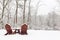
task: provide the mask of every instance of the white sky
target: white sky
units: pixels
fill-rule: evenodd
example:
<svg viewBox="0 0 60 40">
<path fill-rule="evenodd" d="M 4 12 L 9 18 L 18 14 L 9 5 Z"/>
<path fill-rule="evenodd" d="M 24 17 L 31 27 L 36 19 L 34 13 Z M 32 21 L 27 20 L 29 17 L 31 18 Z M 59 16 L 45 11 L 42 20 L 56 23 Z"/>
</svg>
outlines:
<svg viewBox="0 0 60 40">
<path fill-rule="evenodd" d="M 56 0 L 41 0 L 41 1 L 39 5 L 41 5 L 41 6 L 39 6 L 38 13 L 37 15 L 47 15 L 48 14 L 48 12 L 50 12 L 53 11 L 55 8 L 58 8 L 59 5 L 58 2 L 56 2 Z M 40 0 L 32 0 L 32 3 L 31 4 L 32 6 L 36 7 L 37 2 Z M 41 4 L 42 4 L 42 5 Z"/>
<path fill-rule="evenodd" d="M 58 15 L 60 11 L 60 8 L 58 7 L 60 7 L 58 3 L 58 2 L 55 1 L 57 0 L 40 0 L 39 6 L 38 10 L 37 15 L 47 15 L 47 14 L 55 9 L 55 10 L 57 13 Z M 14 16 L 15 10 L 16 5 L 13 4 L 15 4 L 13 0 L 11 4 L 10 3 L 11 9 L 10 7 L 12 14 L 13 12 L 12 16 L 13 14 Z M 37 4 L 39 0 L 31 0 L 31 6 L 35 8 L 32 9 L 36 8 L 36 4 Z M 28 4 L 28 3 L 27 2 L 27 4 Z M 58 13 L 58 11 L 59 11 L 59 12 Z M 20 15 L 21 15 L 21 14 L 20 13 Z"/>
</svg>

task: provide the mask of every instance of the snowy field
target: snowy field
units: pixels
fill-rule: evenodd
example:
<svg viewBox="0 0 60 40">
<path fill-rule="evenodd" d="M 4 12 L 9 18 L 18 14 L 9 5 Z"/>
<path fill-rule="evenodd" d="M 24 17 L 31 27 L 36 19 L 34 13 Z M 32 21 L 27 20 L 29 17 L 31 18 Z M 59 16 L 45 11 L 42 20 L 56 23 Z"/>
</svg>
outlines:
<svg viewBox="0 0 60 40">
<path fill-rule="evenodd" d="M 0 40 L 60 40 L 60 31 L 54 31 L 48 30 L 50 31 L 46 30 L 28 30 L 28 35 L 20 35 L 20 34 L 8 35 L 7 36 L 3 35 L 7 32 L 4 30 L 0 30 Z"/>
</svg>

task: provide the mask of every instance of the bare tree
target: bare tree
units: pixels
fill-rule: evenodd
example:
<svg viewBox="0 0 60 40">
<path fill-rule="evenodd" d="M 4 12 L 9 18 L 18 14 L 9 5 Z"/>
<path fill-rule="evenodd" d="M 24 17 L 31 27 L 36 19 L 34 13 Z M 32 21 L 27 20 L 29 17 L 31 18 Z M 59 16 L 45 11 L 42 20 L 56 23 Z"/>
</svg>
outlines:
<svg viewBox="0 0 60 40">
<path fill-rule="evenodd" d="M 23 16 L 23 23 L 25 23 L 25 5 L 27 0 L 24 0 L 24 5 Z"/>
<path fill-rule="evenodd" d="M 17 24 L 17 20 L 18 8 L 18 0 L 16 0 L 16 15 L 15 13 L 16 17 L 16 22 Z"/>
<path fill-rule="evenodd" d="M 28 17 L 28 21 L 27 19 L 28 25 L 29 25 L 31 21 L 31 12 L 30 14 L 31 10 L 30 12 L 30 6 L 31 0 L 29 0 L 29 8 Z"/>
<path fill-rule="evenodd" d="M 27 24 L 29 25 L 29 29 L 33 28 L 31 26 L 31 10 L 30 3 L 31 5 L 31 0 L 29 0 L 29 5 L 28 9 L 29 9 L 28 15 Z"/>
<path fill-rule="evenodd" d="M 57 29 L 55 28 L 56 24 L 55 19 L 56 19 L 56 15 L 54 11 L 51 13 L 49 13 L 49 16 L 47 22 L 48 20 L 47 26 L 48 24 L 49 28 Z"/>
<path fill-rule="evenodd" d="M 36 5 L 35 16 L 35 26 L 37 22 L 36 19 L 37 14 L 39 6 L 40 0 L 39 0 L 37 4 Z"/>
<path fill-rule="evenodd" d="M 2 26 L 4 25 L 3 21 L 4 11 L 6 7 L 10 2 L 10 0 L 3 0 L 3 2 L 2 7 L 3 5 L 2 14 L 2 20 L 1 23 L 2 21 Z M 3 28 L 4 27 L 2 27 L 2 28 Z"/>
</svg>

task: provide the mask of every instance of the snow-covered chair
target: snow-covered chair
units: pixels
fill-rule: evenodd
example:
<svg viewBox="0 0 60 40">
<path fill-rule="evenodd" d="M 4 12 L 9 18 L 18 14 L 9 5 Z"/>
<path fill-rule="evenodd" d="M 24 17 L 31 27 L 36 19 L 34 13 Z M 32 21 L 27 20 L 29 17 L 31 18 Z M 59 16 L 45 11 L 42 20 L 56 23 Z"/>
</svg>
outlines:
<svg viewBox="0 0 60 40">
<path fill-rule="evenodd" d="M 5 35 L 10 34 L 14 34 L 14 32 L 12 30 L 10 25 L 7 24 L 6 23 L 5 28 L 7 32 Z"/>
<path fill-rule="evenodd" d="M 27 31 L 28 25 L 24 24 L 21 26 L 21 35 L 27 34 Z"/>
</svg>

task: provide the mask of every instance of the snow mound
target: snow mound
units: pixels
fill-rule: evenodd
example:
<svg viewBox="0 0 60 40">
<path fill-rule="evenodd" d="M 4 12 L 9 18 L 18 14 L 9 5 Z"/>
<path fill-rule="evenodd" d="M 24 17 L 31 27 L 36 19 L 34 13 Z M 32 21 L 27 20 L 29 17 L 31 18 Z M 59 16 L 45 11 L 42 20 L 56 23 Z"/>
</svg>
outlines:
<svg viewBox="0 0 60 40">
<path fill-rule="evenodd" d="M 5 36 L 4 34 L 6 33 L 6 30 L 0 30 L 0 40 L 60 40 L 60 31 L 53 31 L 49 30 L 51 31 L 45 30 L 28 30 L 28 35 L 22 35 L 18 34 L 10 35 Z"/>
</svg>

